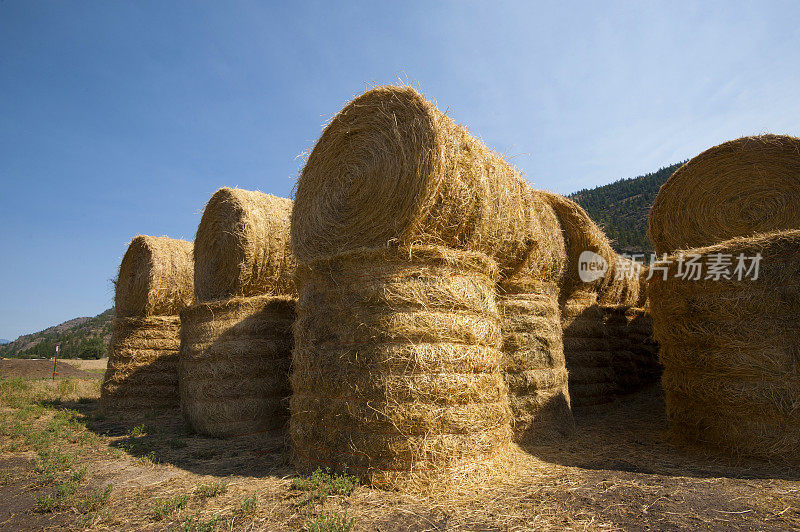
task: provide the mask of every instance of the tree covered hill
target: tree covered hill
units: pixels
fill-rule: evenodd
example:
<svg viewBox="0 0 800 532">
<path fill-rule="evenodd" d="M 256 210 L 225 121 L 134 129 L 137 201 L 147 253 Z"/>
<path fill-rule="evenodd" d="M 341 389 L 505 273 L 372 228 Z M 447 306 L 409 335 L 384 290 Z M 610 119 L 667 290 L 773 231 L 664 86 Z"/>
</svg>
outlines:
<svg viewBox="0 0 800 532">
<path fill-rule="evenodd" d="M 568 196 L 582 206 L 593 220 L 605 231 L 618 252 L 633 253 L 651 253 L 654 247 L 647 237 L 648 213 L 661 186 L 683 163 L 676 163 L 652 173 L 637 177 L 624 179 L 597 188 L 580 190 Z"/>
<path fill-rule="evenodd" d="M 12 342 L 0 346 L 0 357 L 11 358 L 50 358 L 55 354 L 55 345 L 60 345 L 59 357 L 91 359 L 101 358 L 106 355 L 107 348 L 111 333 L 111 326 L 114 315 L 113 309 L 109 309 L 94 317 L 84 317 L 76 318 L 36 333 L 21 336 Z"/>
</svg>

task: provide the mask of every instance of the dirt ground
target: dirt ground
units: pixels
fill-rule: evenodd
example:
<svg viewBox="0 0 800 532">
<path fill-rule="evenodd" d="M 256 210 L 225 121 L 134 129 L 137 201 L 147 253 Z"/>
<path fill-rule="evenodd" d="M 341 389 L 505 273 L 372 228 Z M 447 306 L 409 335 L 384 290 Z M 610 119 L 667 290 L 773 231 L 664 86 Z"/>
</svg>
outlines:
<svg viewBox="0 0 800 532">
<path fill-rule="evenodd" d="M 61 361 L 86 371 L 103 371 L 106 369 L 108 362 L 108 358 L 102 358 L 100 359 L 91 359 L 87 360 L 81 359 L 60 359 Z"/>
<path fill-rule="evenodd" d="M 11 390 L 17 383 L 0 382 L 0 399 L 3 403 L 0 430 L 0 530 L 55 528 L 106 530 L 306 530 L 353 531 L 662 530 L 800 530 L 800 471 L 776 464 L 732 461 L 673 445 L 667 437 L 663 401 L 658 387 L 616 403 L 577 412 L 578 436 L 560 445 L 533 447 L 518 453 L 517 461 L 499 481 L 461 494 L 401 494 L 361 486 L 352 491 L 302 489 L 281 434 L 223 440 L 191 435 L 177 413 L 129 419 L 105 417 L 97 412 L 98 380 L 74 381 L 74 387 L 46 381 L 27 383 L 28 391 Z M 44 464 L 52 462 L 63 468 L 49 485 Z M 55 436 L 45 444 L 31 426 Z M 73 462 L 55 459 L 53 445 Z M 73 490 L 70 500 L 58 494 Z"/>
<path fill-rule="evenodd" d="M 40 359 L 0 359 L 0 378 L 8 378 L 19 377 L 33 379 L 44 379 L 53 377 L 54 369 L 54 364 L 52 360 Z M 72 360 L 60 360 L 56 363 L 55 372 L 55 378 L 59 379 L 68 378 L 100 378 L 102 373 L 86 371 L 91 365 L 77 364 Z M 83 362 L 103 362 L 103 366 L 93 364 L 99 368 L 104 369 L 108 359 L 102 359 L 98 361 L 79 361 Z"/>
</svg>

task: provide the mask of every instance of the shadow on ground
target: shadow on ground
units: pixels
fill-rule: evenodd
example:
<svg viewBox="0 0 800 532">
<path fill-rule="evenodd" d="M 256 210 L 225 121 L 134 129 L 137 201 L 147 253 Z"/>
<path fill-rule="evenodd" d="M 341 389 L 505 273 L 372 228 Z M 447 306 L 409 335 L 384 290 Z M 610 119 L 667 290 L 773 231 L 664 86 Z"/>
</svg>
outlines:
<svg viewBox="0 0 800 532">
<path fill-rule="evenodd" d="M 669 434 L 662 389 L 658 384 L 609 404 L 575 409 L 576 435 L 574 439 L 553 445 L 527 446 L 526 451 L 547 462 L 590 470 L 626 472 L 681 477 L 707 478 L 766 479 L 800 480 L 800 470 L 787 465 L 753 460 L 739 460 L 713 454 L 703 449 L 679 445 L 673 442 Z"/>
</svg>

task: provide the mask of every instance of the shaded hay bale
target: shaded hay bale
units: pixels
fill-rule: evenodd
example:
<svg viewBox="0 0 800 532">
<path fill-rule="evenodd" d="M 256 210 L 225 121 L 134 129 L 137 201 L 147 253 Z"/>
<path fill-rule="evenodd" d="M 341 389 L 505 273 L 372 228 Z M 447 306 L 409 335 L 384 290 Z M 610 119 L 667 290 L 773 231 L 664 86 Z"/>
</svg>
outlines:
<svg viewBox="0 0 800 532">
<path fill-rule="evenodd" d="M 762 257 L 757 278 L 735 276 L 729 280 L 702 279 L 697 281 L 677 278 L 677 256 L 673 257 L 668 279 L 657 276 L 649 281 L 650 307 L 654 322 L 654 336 L 661 346 L 660 357 L 664 366 L 663 385 L 666 393 L 667 413 L 674 435 L 680 439 L 702 444 L 734 454 L 797 462 L 800 451 L 800 352 L 796 339 L 800 338 L 800 231 L 790 231 L 752 238 L 737 238 L 713 246 L 685 251 L 685 255 L 698 254 L 706 272 L 708 264 L 718 260 L 718 254 L 737 256 L 753 257 L 760 253 Z"/>
<path fill-rule="evenodd" d="M 213 194 L 206 206 L 196 234 L 194 252 L 195 267 L 194 278 L 194 291 L 199 301 L 209 301 L 234 297 L 245 297 L 265 294 L 282 295 L 294 293 L 293 279 L 295 263 L 289 247 L 289 226 L 292 201 L 255 191 L 227 188 L 222 188 Z"/>
<path fill-rule="evenodd" d="M 101 390 L 100 406 L 102 410 L 110 413 L 170 409 L 179 407 L 177 367 L 180 342 L 180 322 L 178 316 L 117 317 L 113 321 L 113 330 L 109 348 L 109 360 Z"/>
<path fill-rule="evenodd" d="M 599 305 L 595 292 L 580 292 L 565 303 L 562 320 L 566 366 L 569 372 L 569 388 L 572 405 L 576 407 L 596 405 L 610 402 L 623 395 L 635 392 L 647 385 L 657 381 L 662 372 L 658 360 L 658 348 L 652 337 L 652 322 L 643 309 L 624 305 Z"/>
<path fill-rule="evenodd" d="M 501 371 L 500 319 L 495 298 L 496 265 L 482 254 L 454 251 L 439 247 L 419 246 L 410 250 L 380 249 L 353 251 L 298 267 L 299 294 L 293 358 L 290 431 L 297 465 L 305 471 L 327 466 L 346 469 L 361 476 L 363 480 L 382 487 L 411 488 L 479 479 L 495 473 L 497 465 L 508 456 L 511 433 L 507 391 Z"/>
<path fill-rule="evenodd" d="M 729 141 L 709 149 L 689 161 L 676 171 L 661 188 L 650 212 L 648 234 L 659 254 L 711 245 L 733 238 L 800 228 L 800 138 L 777 135 L 762 135 Z"/>
<path fill-rule="evenodd" d="M 196 304 L 181 311 L 181 347 L 179 367 L 181 406 L 186 418 L 197 433 L 218 437 L 237 436 L 281 428 L 288 418 L 289 372 L 293 339 L 291 330 L 295 315 L 294 301 L 291 297 L 262 295 L 248 298 L 238 298 Z"/>
<path fill-rule="evenodd" d="M 293 250 L 299 262 L 306 262 L 354 249 L 381 247 L 391 243 L 406 247 L 419 244 L 440 245 L 460 250 L 482 252 L 496 259 L 503 275 L 518 269 L 535 245 L 535 236 L 530 234 L 534 213 L 529 204 L 530 187 L 514 168 L 442 113 L 411 87 L 383 86 L 369 91 L 350 102 L 328 124 L 310 155 L 297 184 L 292 224 Z"/>
<path fill-rule="evenodd" d="M 119 318 L 137 316 L 176 316 L 181 309 L 193 301 L 193 276 L 192 243 L 182 240 L 168 238 L 139 235 L 132 240 L 121 262 L 115 289 L 115 316 Z"/>
</svg>

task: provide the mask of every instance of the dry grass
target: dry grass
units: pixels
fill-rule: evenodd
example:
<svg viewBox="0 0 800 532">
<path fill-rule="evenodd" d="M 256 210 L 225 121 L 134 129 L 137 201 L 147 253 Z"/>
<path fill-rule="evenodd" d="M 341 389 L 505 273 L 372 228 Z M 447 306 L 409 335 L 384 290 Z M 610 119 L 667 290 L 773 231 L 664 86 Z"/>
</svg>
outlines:
<svg viewBox="0 0 800 532">
<path fill-rule="evenodd" d="M 685 529 L 699 527 L 709 530 L 785 530 L 800 527 L 800 471 L 755 461 L 735 462 L 710 457 L 699 450 L 674 446 L 665 436 L 667 427 L 663 401 L 657 388 L 576 416 L 578 430 L 575 439 L 555 445 L 528 447 L 529 454 L 518 452 L 516 466 L 499 479 L 465 492 L 444 495 L 404 494 L 354 485 L 351 477 L 321 472 L 302 477 L 289 463 L 283 440 L 251 437 L 221 440 L 186 433 L 179 415 L 125 419 L 102 417 L 97 410 L 98 384 L 79 380 L 63 395 L 51 381 L 0 380 L 0 465 L 4 472 L 0 502 L 0 523 L 7 529 L 57 528 L 104 530 L 307 530 L 330 515 L 353 520 L 352 531 L 380 530 L 390 532 L 410 530 L 461 531 Z M 42 513 L 34 511 L 49 494 L 56 504 Z M 156 511 L 186 499 L 185 503 L 158 518 Z M 226 489 L 207 488 L 224 484 Z"/>
<path fill-rule="evenodd" d="M 220 437 L 230 437 L 283 427 L 288 417 L 289 371 L 293 343 L 292 326 L 295 316 L 295 302 L 288 296 L 264 296 L 237 298 L 198 304 L 184 309 L 181 314 L 181 351 L 179 369 L 182 410 L 194 430 L 203 434 Z"/>
<path fill-rule="evenodd" d="M 800 138 L 776 135 L 763 135 L 732 140 L 711 148 L 690 160 L 675 172 L 661 188 L 650 213 L 648 234 L 659 254 L 712 245 L 733 238 L 800 228 L 800 210 L 797 205 L 800 194 Z"/>
</svg>

